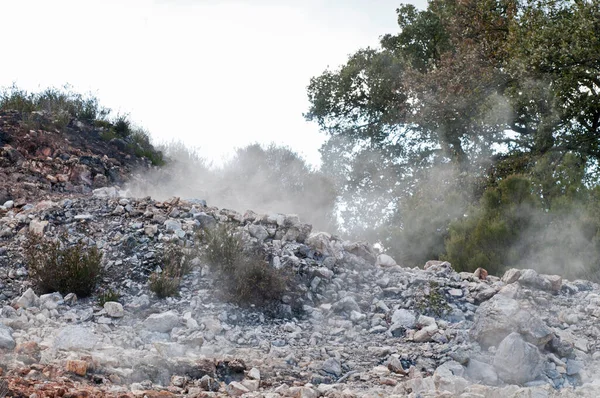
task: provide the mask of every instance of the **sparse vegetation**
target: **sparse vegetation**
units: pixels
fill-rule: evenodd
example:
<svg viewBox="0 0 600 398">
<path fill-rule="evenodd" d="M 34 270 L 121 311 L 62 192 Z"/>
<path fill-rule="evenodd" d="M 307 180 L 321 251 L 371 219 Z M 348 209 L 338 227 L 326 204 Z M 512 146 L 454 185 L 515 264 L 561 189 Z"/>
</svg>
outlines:
<svg viewBox="0 0 600 398">
<path fill-rule="evenodd" d="M 204 232 L 203 239 L 206 246 L 204 257 L 214 273 L 218 284 L 225 299 L 241 306 L 254 305 L 260 308 L 266 308 L 280 300 L 286 291 L 288 278 L 284 271 L 273 269 L 259 252 L 251 252 L 245 251 L 242 239 L 231 226 L 220 225 L 215 228 Z"/>
<path fill-rule="evenodd" d="M 106 118 L 110 112 L 110 109 L 100 106 L 97 98 L 89 94 L 85 96 L 74 92 L 69 85 L 65 85 L 62 89 L 52 88 L 48 88 L 38 93 L 30 93 L 13 85 L 13 86 L 0 92 L 0 110 L 15 110 L 27 115 L 35 111 L 42 112 L 47 114 L 58 115 L 63 118 L 76 119 L 84 121 L 92 121 Z"/>
<path fill-rule="evenodd" d="M 189 256 L 178 246 L 174 245 L 168 245 L 159 258 L 159 264 L 161 268 L 161 272 L 155 272 L 150 275 L 149 282 L 150 290 L 156 294 L 159 298 L 163 298 L 175 296 L 179 295 L 179 287 L 182 277 L 191 272 L 191 264 Z"/>
<path fill-rule="evenodd" d="M 179 292 L 180 276 L 175 273 L 170 269 L 166 269 L 161 272 L 156 272 L 152 273 L 149 279 L 149 287 L 151 291 L 157 295 L 157 297 L 162 298 L 178 296 Z"/>
<path fill-rule="evenodd" d="M 65 237 L 51 241 L 29 232 L 24 248 L 24 255 L 30 277 L 39 292 L 44 293 L 60 292 L 62 294 L 74 293 L 80 297 L 87 297 L 93 292 L 102 274 L 102 254 L 95 246 L 89 247 L 80 242 L 74 245 L 67 245 Z"/>
<path fill-rule="evenodd" d="M 97 98 L 90 94 L 84 96 L 75 92 L 67 85 L 61 89 L 49 88 L 38 93 L 31 93 L 14 86 L 0 91 L 0 110 L 14 110 L 21 113 L 22 125 L 27 129 L 52 131 L 51 130 L 63 131 L 75 120 L 89 123 L 96 128 L 101 139 L 105 141 L 110 141 L 114 139 L 121 139 L 125 141 L 122 149 L 140 157 L 146 157 L 153 165 L 160 166 L 165 164 L 162 152 L 155 149 L 150 140 L 149 133 L 138 127 L 134 127 L 127 115 L 119 114 L 114 118 L 110 118 L 111 109 L 100 106 Z"/>
<path fill-rule="evenodd" d="M 415 307 L 418 313 L 429 316 L 433 316 L 437 318 L 440 318 L 447 314 L 451 311 L 451 308 L 440 289 L 439 284 L 434 281 L 430 281 L 428 288 L 425 289 L 420 297 L 416 302 Z"/>
<path fill-rule="evenodd" d="M 102 307 L 103 307 L 106 302 L 117 302 L 119 301 L 121 297 L 120 293 L 112 289 L 108 289 L 103 291 L 98 295 L 98 305 Z"/>
</svg>

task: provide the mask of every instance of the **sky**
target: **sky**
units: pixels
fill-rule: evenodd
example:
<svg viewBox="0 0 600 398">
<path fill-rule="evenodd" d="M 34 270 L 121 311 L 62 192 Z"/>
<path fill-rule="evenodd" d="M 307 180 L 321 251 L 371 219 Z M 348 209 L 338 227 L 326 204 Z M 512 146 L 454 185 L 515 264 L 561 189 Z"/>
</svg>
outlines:
<svg viewBox="0 0 600 398">
<path fill-rule="evenodd" d="M 290 146 L 315 167 L 320 163 L 319 148 L 326 138 L 316 124 L 305 121 L 302 115 L 309 108 L 306 91 L 310 78 L 344 63 L 350 54 L 363 47 L 376 46 L 380 35 L 397 32 L 395 10 L 402 1 L 388 0 L 27 0 L 13 1 L 0 0 L 0 37 L 4 37 L 0 65 L 0 87 L 16 86 L 31 91 L 68 84 L 77 92 L 94 94 L 102 104 L 122 114 L 128 113 L 133 121 L 149 131 L 155 143 L 177 140 L 197 149 L 202 156 L 218 165 L 232 155 L 235 149 L 255 142 Z M 426 0 L 408 1 L 421 8 L 426 7 Z"/>
</svg>

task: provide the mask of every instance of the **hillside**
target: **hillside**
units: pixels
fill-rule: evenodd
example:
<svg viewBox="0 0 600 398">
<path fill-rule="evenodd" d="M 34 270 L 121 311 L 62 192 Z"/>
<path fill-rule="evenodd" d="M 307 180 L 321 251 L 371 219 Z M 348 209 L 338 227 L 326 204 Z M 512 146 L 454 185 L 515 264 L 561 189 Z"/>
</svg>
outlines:
<svg viewBox="0 0 600 398">
<path fill-rule="evenodd" d="M 0 364 L 0 397 L 208 397 L 231 396 L 256 397 L 600 397 L 599 305 L 600 285 L 584 280 L 569 281 L 558 275 L 544 275 L 532 270 L 510 270 L 500 279 L 479 268 L 475 273 L 455 272 L 449 262 L 431 261 L 421 267 L 407 268 L 363 241 L 351 242 L 326 232 L 315 231 L 294 214 L 258 213 L 245 209 L 227 210 L 200 198 L 185 200 L 126 197 L 120 187 L 136 172 L 153 167 L 149 159 L 137 156 L 125 139 L 102 137 L 111 128 L 73 118 L 61 130 L 25 127 L 22 113 L 0 111 L 0 205 Z M 31 264 L 49 257 L 40 245 L 28 250 L 32 234 L 67 248 L 81 244 L 86 250 L 99 249 L 103 273 L 89 298 L 67 292 L 41 292 L 35 280 Z M 153 278 L 168 277 L 173 253 L 184 253 L 189 271 L 173 276 L 178 293 L 160 299 L 151 287 Z M 241 253 L 211 252 L 211 239 L 218 239 L 222 227 L 224 232 Z M 234 268 L 219 269 L 219 257 L 235 256 Z M 235 266 L 245 266 L 244 258 L 254 259 L 247 274 Z M 52 121 L 49 115 L 40 114 L 42 127 Z M 285 288 L 280 292 L 279 275 Z"/>
</svg>

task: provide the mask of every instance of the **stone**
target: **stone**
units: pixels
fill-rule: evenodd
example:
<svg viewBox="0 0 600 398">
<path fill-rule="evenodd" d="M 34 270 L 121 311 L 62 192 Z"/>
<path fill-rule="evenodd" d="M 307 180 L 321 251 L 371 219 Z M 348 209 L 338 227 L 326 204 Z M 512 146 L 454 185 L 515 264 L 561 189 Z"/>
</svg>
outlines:
<svg viewBox="0 0 600 398">
<path fill-rule="evenodd" d="M 39 305 L 41 308 L 45 308 L 49 310 L 55 309 L 64 302 L 62 295 L 58 292 L 53 293 L 45 294 L 39 297 Z"/>
<path fill-rule="evenodd" d="M 153 314 L 146 318 L 143 323 L 144 326 L 147 330 L 156 332 L 167 333 L 171 331 L 175 327 L 179 325 L 179 317 L 177 313 L 171 310 L 171 311 L 164 312 L 159 314 Z"/>
<path fill-rule="evenodd" d="M 12 329 L 6 326 L 2 323 L 0 321 L 0 350 L 11 350 L 15 348 L 16 344 L 15 340 L 13 338 L 12 333 Z"/>
<path fill-rule="evenodd" d="M 515 330 L 513 319 L 520 309 L 519 304 L 516 300 L 508 298 L 502 295 L 495 295 L 493 298 L 483 303 L 477 308 L 473 325 L 468 334 L 484 348 L 492 346 L 496 346 L 508 335 Z"/>
<path fill-rule="evenodd" d="M 248 376 L 253 379 L 256 380 L 260 380 L 261 378 L 260 370 L 257 368 L 253 367 L 248 373 Z"/>
<path fill-rule="evenodd" d="M 339 377 L 342 373 L 342 369 L 341 364 L 339 360 L 335 358 L 330 358 L 323 362 L 321 366 L 321 370 L 325 372 L 333 375 Z"/>
<path fill-rule="evenodd" d="M 15 308 L 27 308 L 34 307 L 38 305 L 39 299 L 38 297 L 33 290 L 33 289 L 30 288 L 25 291 L 22 296 L 18 298 L 14 304 Z"/>
<path fill-rule="evenodd" d="M 218 382 L 210 376 L 206 374 L 201 378 L 199 383 L 201 388 L 205 391 L 208 391 L 215 392 L 220 390 L 220 386 Z"/>
<path fill-rule="evenodd" d="M 397 265 L 396 261 L 390 256 L 385 254 L 381 254 L 377 256 L 376 265 L 384 267 L 392 267 Z"/>
<path fill-rule="evenodd" d="M 570 376 L 572 376 L 578 374 L 584 369 L 585 365 L 584 361 L 573 359 L 567 359 L 567 365 L 566 374 Z"/>
<path fill-rule="evenodd" d="M 164 221 L 164 225 L 167 231 L 175 231 L 182 230 L 182 225 L 180 221 L 173 219 L 166 219 L 168 220 Z"/>
<path fill-rule="evenodd" d="M 93 190 L 92 193 L 93 197 L 100 198 L 115 198 L 119 197 L 119 192 L 117 188 L 113 187 L 101 187 L 103 188 L 98 188 Z"/>
<path fill-rule="evenodd" d="M 124 311 L 123 307 L 120 303 L 116 302 L 113 302 L 109 301 L 104 304 L 104 309 L 109 317 L 116 318 L 120 318 L 124 316 Z"/>
<path fill-rule="evenodd" d="M 553 284 L 548 280 L 541 277 L 535 270 L 531 269 L 521 270 L 521 275 L 518 281 L 521 285 L 541 290 L 551 290 Z"/>
<path fill-rule="evenodd" d="M 511 284 L 517 282 L 521 276 L 521 271 L 518 269 L 513 268 L 506 271 L 501 279 L 505 284 Z"/>
<path fill-rule="evenodd" d="M 65 367 L 66 371 L 74 373 L 80 376 L 84 376 L 88 373 L 87 372 L 88 365 L 86 361 L 78 360 L 67 360 Z"/>
<path fill-rule="evenodd" d="M 488 271 L 483 268 L 480 267 L 476 269 L 473 274 L 475 278 L 479 279 L 480 280 L 486 280 L 488 276 Z"/>
<path fill-rule="evenodd" d="M 498 384 L 498 376 L 493 366 L 489 364 L 479 361 L 475 359 L 470 359 L 466 368 L 466 376 L 474 382 L 483 384 L 493 386 Z"/>
<path fill-rule="evenodd" d="M 29 223 L 29 231 L 30 231 L 34 234 L 41 236 L 43 236 L 46 228 L 48 225 L 48 221 L 44 220 L 45 221 L 33 220 Z"/>
<path fill-rule="evenodd" d="M 249 393 L 250 391 L 249 389 L 239 382 L 234 381 L 230 383 L 226 386 L 226 391 L 228 395 L 236 397 L 241 396 L 246 393 Z"/>
<path fill-rule="evenodd" d="M 59 331 L 54 342 L 55 349 L 76 351 L 79 350 L 90 350 L 95 346 L 99 339 L 91 330 L 83 326 L 74 325 L 65 327 Z"/>
<path fill-rule="evenodd" d="M 498 347 L 493 361 L 493 365 L 499 377 L 506 382 L 510 384 L 523 384 L 535 380 L 540 376 L 543 369 L 543 359 L 537 347 L 534 345 L 525 341 L 518 333 L 514 332 L 505 337 Z"/>
<path fill-rule="evenodd" d="M 392 324 L 400 325 L 407 329 L 414 328 L 416 323 L 416 318 L 414 314 L 410 311 L 405 309 L 397 309 L 392 315 L 391 320 Z"/>
<path fill-rule="evenodd" d="M 333 311 L 338 312 L 342 312 L 344 311 L 349 312 L 353 311 L 360 312 L 360 308 L 354 299 L 355 298 L 349 297 L 351 296 L 347 296 L 334 303 L 332 307 Z"/>
<path fill-rule="evenodd" d="M 248 228 L 248 230 L 251 236 L 255 238 L 260 242 L 262 243 L 263 241 L 269 237 L 269 233 L 264 226 L 260 225 L 251 224 Z"/>
</svg>

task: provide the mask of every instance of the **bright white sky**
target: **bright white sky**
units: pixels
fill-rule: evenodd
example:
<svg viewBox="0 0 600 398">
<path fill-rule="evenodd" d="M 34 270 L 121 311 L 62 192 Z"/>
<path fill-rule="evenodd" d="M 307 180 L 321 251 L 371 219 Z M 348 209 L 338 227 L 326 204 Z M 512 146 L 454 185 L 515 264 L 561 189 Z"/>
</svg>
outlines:
<svg viewBox="0 0 600 398">
<path fill-rule="evenodd" d="M 305 89 L 311 77 L 319 74 L 328 67 L 338 67 L 358 48 L 376 45 L 381 34 L 397 32 L 395 9 L 403 0 L 51 0 L 0 0 L 0 30 L 3 58 L 0 62 L 0 86 L 5 87 L 15 84 L 32 92 L 49 86 L 60 87 L 68 82 L 77 92 L 93 92 L 104 106 L 129 114 L 136 123 L 148 129 L 156 142 L 176 139 L 198 148 L 202 155 L 218 163 L 230 155 L 234 149 L 254 142 L 283 144 L 291 147 L 313 164 L 320 164 L 318 150 L 325 138 L 316 125 L 305 121 L 301 115 L 309 108 Z M 424 9 L 427 0 L 406 1 Z"/>
</svg>

